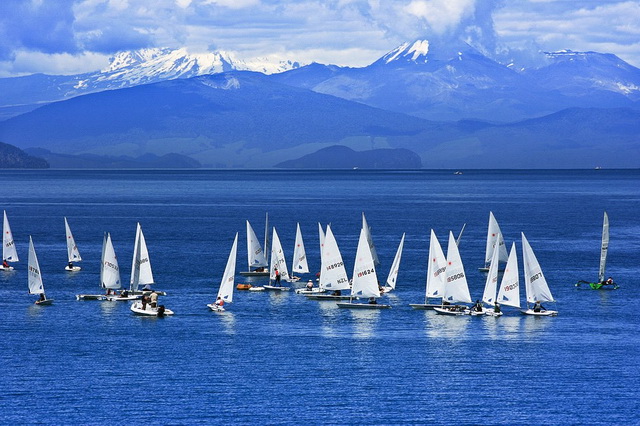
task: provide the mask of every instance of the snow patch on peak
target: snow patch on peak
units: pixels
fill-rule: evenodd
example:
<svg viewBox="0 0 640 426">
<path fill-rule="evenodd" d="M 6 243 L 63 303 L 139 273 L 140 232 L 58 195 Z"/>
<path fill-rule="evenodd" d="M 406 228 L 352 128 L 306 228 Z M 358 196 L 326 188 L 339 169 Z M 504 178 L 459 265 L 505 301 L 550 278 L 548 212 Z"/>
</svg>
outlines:
<svg viewBox="0 0 640 426">
<path fill-rule="evenodd" d="M 388 64 L 395 61 L 403 59 L 407 61 L 419 63 L 417 62 L 426 63 L 427 61 L 427 55 L 429 51 L 429 40 L 418 40 L 412 43 L 404 43 L 385 55 L 382 59 L 384 63 Z"/>
</svg>

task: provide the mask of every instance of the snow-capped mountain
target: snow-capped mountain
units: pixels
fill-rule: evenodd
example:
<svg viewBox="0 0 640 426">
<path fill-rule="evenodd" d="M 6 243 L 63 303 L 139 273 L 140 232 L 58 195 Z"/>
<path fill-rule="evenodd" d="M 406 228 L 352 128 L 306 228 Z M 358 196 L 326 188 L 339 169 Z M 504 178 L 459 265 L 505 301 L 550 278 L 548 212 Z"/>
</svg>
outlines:
<svg viewBox="0 0 640 426">
<path fill-rule="evenodd" d="M 300 67 L 298 62 L 271 57 L 265 58 L 239 59 L 234 53 L 222 51 L 198 53 L 193 53 L 185 49 L 151 48 L 132 51 L 120 52 L 112 57 L 108 66 L 99 71 L 74 76 L 50 76 L 39 74 L 22 77 L 0 79 L 0 107 L 33 104 L 33 108 L 38 104 L 62 100 L 89 93 L 128 87 L 172 79 L 193 77 L 235 70 L 259 72 L 263 74 L 278 73 Z"/>
</svg>

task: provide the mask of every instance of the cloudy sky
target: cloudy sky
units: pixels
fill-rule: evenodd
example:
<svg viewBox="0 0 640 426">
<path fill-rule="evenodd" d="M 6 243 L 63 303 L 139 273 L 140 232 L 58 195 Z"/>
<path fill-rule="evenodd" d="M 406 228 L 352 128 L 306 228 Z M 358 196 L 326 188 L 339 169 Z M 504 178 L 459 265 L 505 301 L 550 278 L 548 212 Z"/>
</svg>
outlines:
<svg viewBox="0 0 640 426">
<path fill-rule="evenodd" d="M 443 43 L 462 39 L 480 46 L 490 53 L 520 52 L 568 49 L 613 53 L 640 68 L 640 1 L 596 0 L 0 0 L 0 73 L 2 77 L 42 72 L 50 74 L 71 74 L 100 69 L 107 65 L 109 56 L 118 51 L 152 47 L 186 47 L 193 53 L 215 50 L 233 51 L 241 58 L 269 57 L 354 66 L 367 65 L 403 42 L 423 38 Z"/>
</svg>

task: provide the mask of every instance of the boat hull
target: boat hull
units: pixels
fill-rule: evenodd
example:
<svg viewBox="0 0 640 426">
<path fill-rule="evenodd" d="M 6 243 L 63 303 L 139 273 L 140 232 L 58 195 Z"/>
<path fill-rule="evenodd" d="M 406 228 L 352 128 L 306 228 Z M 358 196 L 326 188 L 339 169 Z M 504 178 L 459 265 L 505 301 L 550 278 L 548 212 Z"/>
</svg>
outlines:
<svg viewBox="0 0 640 426">
<path fill-rule="evenodd" d="M 413 308 L 413 309 L 422 310 L 433 310 L 436 308 L 441 308 L 443 304 L 410 304 L 409 306 Z"/>
<path fill-rule="evenodd" d="M 65 268 L 66 271 L 71 272 L 76 272 L 81 270 L 81 267 L 77 266 L 74 266 L 70 268 L 71 267 L 67 266 Z"/>
<path fill-rule="evenodd" d="M 240 275 L 245 276 L 253 277 L 256 276 L 269 276 L 269 271 L 258 272 L 256 271 L 242 271 L 244 272 L 239 272 Z"/>
<path fill-rule="evenodd" d="M 316 294 L 318 295 L 310 294 L 305 294 L 305 298 L 312 300 L 349 300 L 351 296 L 342 296 L 330 295 Z"/>
<path fill-rule="evenodd" d="M 102 294 L 79 294 L 75 296 L 77 300 L 105 300 L 106 296 Z"/>
<path fill-rule="evenodd" d="M 547 310 L 536 312 L 532 309 L 529 309 L 525 310 L 521 310 L 521 313 L 525 315 L 536 316 L 557 316 L 558 312 L 556 311 L 551 310 Z"/>
<path fill-rule="evenodd" d="M 35 302 L 35 304 L 41 306 L 50 305 L 53 303 L 54 299 L 47 299 L 43 300 L 39 300 Z"/>
<path fill-rule="evenodd" d="M 215 312 L 223 312 L 225 311 L 224 307 L 217 305 L 214 303 L 210 304 L 207 304 L 207 305 L 210 309 L 211 310 Z"/>
<path fill-rule="evenodd" d="M 0 270 L 5 271 L 12 271 L 15 269 L 11 266 L 7 267 L 0 266 Z"/>
<path fill-rule="evenodd" d="M 366 309 L 370 310 L 375 309 L 387 309 L 391 308 L 391 305 L 381 304 L 358 303 L 342 303 L 341 302 L 337 303 L 338 308 L 359 309 Z"/>
<path fill-rule="evenodd" d="M 279 286 L 275 286 L 265 285 L 264 288 L 265 290 L 272 291 L 289 291 L 290 289 L 290 287 Z"/>
<path fill-rule="evenodd" d="M 148 303 L 145 308 L 146 309 L 142 309 L 142 302 L 137 302 L 131 305 L 130 309 L 134 314 L 142 316 L 152 316 L 156 317 L 160 315 L 158 315 L 158 308 L 152 308 Z M 165 308 L 164 316 L 174 315 L 174 312 L 169 309 Z"/>
<path fill-rule="evenodd" d="M 453 310 L 445 308 L 439 307 L 437 307 L 433 310 L 438 314 L 442 315 L 455 316 L 468 315 L 469 313 L 470 312 L 466 309 L 462 310 Z"/>
<path fill-rule="evenodd" d="M 305 288 L 306 289 L 297 289 L 295 290 L 296 294 L 320 294 L 325 293 L 325 290 L 323 290 L 319 288 L 314 288 L 310 290 Z"/>
</svg>

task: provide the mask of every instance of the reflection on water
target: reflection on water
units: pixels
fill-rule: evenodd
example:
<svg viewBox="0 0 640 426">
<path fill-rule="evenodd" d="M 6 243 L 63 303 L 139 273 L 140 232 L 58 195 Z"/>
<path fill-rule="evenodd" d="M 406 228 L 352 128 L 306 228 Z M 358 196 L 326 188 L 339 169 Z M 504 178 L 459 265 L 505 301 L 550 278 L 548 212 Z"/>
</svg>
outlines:
<svg viewBox="0 0 640 426">
<path fill-rule="evenodd" d="M 42 306 L 34 304 L 36 303 L 30 302 L 32 303 L 28 308 L 27 313 L 30 318 L 35 319 L 40 318 L 47 307 L 48 306 Z"/>
<path fill-rule="evenodd" d="M 428 337 L 438 338 L 457 339 L 465 336 L 468 328 L 471 317 L 467 315 L 455 316 L 437 315 L 435 311 L 427 310 L 424 312 L 426 323 L 426 332 Z"/>
<path fill-rule="evenodd" d="M 287 299 L 289 294 L 289 291 L 267 291 L 269 294 L 269 302 L 272 307 L 275 307 L 282 306 Z"/>
<path fill-rule="evenodd" d="M 236 321 L 234 313 L 227 311 L 221 312 L 216 312 L 222 322 L 224 329 L 225 334 L 230 335 L 234 335 L 236 332 Z"/>
<path fill-rule="evenodd" d="M 121 303 L 123 302 L 107 301 L 101 301 L 100 304 L 100 309 L 103 316 L 107 319 L 111 320 L 114 316 L 114 312 L 115 312 L 117 307 L 117 303 Z"/>
<path fill-rule="evenodd" d="M 367 339 L 372 337 L 375 325 L 378 323 L 380 316 L 380 310 L 376 309 L 348 309 L 353 320 L 354 332 L 353 337 Z"/>
<path fill-rule="evenodd" d="M 555 320 L 555 317 L 541 316 L 524 315 L 523 322 L 524 331 L 525 335 L 537 335 L 548 328 L 550 323 Z"/>
<path fill-rule="evenodd" d="M 309 301 L 309 303 L 316 303 L 318 307 L 321 314 L 322 322 L 322 335 L 325 337 L 336 337 L 338 334 L 335 325 L 337 321 L 338 317 L 338 312 L 339 308 L 337 306 L 336 301 Z"/>
</svg>

